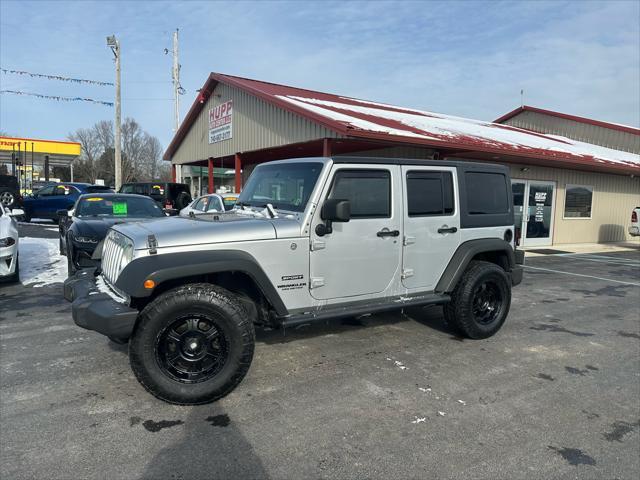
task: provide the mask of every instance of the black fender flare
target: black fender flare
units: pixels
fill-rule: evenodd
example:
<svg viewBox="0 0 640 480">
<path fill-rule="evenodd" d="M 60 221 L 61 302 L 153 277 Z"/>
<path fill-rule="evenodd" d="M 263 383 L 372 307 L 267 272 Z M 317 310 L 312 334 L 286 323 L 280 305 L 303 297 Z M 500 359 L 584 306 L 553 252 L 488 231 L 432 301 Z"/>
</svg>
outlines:
<svg viewBox="0 0 640 480">
<path fill-rule="evenodd" d="M 436 292 L 443 293 L 448 293 L 454 290 L 458 282 L 471 261 L 477 254 L 491 252 L 500 252 L 506 255 L 508 262 L 508 274 L 516 265 L 514 250 L 511 244 L 500 238 L 485 238 L 483 239 L 470 240 L 459 245 L 444 271 L 435 289 Z"/>
<path fill-rule="evenodd" d="M 146 280 L 153 280 L 157 286 L 166 281 L 200 275 L 225 272 L 241 272 L 248 275 L 253 280 L 276 311 L 277 315 L 287 315 L 288 311 L 274 286 L 255 258 L 246 252 L 235 250 L 215 250 L 211 251 L 195 251 L 152 255 L 136 258 L 126 266 L 120 274 L 116 282 L 115 287 L 130 296 L 136 298 L 142 298 L 152 296 L 153 290 L 145 289 L 143 285 Z"/>
</svg>

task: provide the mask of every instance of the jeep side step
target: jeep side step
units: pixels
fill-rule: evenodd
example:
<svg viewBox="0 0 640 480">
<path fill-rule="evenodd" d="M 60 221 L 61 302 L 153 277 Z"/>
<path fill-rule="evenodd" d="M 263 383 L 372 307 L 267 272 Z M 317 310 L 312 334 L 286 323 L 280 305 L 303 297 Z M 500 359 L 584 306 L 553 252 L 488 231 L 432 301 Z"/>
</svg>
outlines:
<svg viewBox="0 0 640 480">
<path fill-rule="evenodd" d="M 409 307 L 415 307 L 431 305 L 436 305 L 448 303 L 452 298 L 447 294 L 431 293 L 412 296 L 399 296 L 384 300 L 383 302 L 369 300 L 329 306 L 310 311 L 298 312 L 282 317 L 278 318 L 281 327 L 293 327 L 304 324 L 333 319 L 398 310 Z"/>
</svg>

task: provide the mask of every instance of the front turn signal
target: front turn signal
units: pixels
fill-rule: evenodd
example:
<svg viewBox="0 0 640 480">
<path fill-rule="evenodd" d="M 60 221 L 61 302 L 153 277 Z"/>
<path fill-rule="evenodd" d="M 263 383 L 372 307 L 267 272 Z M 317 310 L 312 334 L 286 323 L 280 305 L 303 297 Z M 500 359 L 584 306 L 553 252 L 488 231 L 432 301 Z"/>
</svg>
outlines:
<svg viewBox="0 0 640 480">
<path fill-rule="evenodd" d="M 143 284 L 145 289 L 149 289 L 150 290 L 154 288 L 156 284 L 154 283 L 156 282 L 150 279 L 146 279 L 148 280 L 145 280 L 144 284 Z"/>
</svg>

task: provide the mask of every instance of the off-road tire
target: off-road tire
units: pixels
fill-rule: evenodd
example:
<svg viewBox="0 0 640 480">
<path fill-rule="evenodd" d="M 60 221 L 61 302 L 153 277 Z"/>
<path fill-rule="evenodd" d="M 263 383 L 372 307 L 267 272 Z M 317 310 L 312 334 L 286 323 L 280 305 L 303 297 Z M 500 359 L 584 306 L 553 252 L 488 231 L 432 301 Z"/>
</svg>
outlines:
<svg viewBox="0 0 640 480">
<path fill-rule="evenodd" d="M 223 288 L 210 284 L 201 283 L 182 286 L 168 291 L 160 295 L 148 305 L 141 313 L 136 327 L 129 343 L 129 357 L 131 367 L 136 377 L 146 390 L 158 398 L 167 402 L 184 405 L 193 405 L 209 403 L 226 396 L 239 384 L 249 370 L 253 356 L 255 341 L 255 332 L 251 317 L 236 296 Z M 190 315 L 205 315 L 215 319 L 216 325 L 228 343 L 226 360 L 220 370 L 211 378 L 195 383 L 184 383 L 172 378 L 164 371 L 157 356 L 156 346 L 163 331 L 181 316 Z"/>
<path fill-rule="evenodd" d="M 450 302 L 444 306 L 444 315 L 448 324 L 463 336 L 472 339 L 480 339 L 487 338 L 493 335 L 501 328 L 507 317 L 510 308 L 511 298 L 511 284 L 509 276 L 500 266 L 489 262 L 481 261 L 472 261 L 469 265 L 452 293 Z M 496 315 L 489 323 L 485 324 L 478 322 L 474 313 L 474 299 L 476 295 L 476 290 L 485 282 L 489 282 L 495 286 L 500 296 Z"/>
</svg>

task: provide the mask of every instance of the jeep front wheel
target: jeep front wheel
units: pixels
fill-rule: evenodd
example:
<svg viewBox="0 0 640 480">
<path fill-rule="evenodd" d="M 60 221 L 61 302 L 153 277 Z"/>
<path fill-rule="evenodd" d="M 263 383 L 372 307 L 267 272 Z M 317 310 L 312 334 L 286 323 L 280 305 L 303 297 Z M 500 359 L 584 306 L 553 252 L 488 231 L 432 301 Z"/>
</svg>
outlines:
<svg viewBox="0 0 640 480">
<path fill-rule="evenodd" d="M 444 306 L 444 314 L 448 324 L 465 337 L 473 339 L 480 339 L 492 336 L 501 328 L 509 312 L 511 300 L 511 289 L 509 277 L 501 267 L 493 263 L 482 261 L 472 261 L 457 285 L 451 296 L 451 302 Z"/>
<path fill-rule="evenodd" d="M 192 405 L 212 402 L 230 393 L 246 375 L 253 357 L 255 334 L 252 320 L 241 303 L 233 294 L 218 286 L 207 284 L 191 284 L 165 292 L 149 304 L 143 311 L 129 344 L 130 364 L 139 382 L 153 395 L 170 403 Z"/>
</svg>

